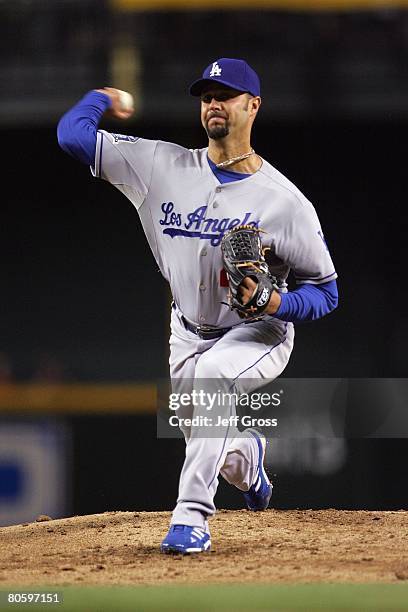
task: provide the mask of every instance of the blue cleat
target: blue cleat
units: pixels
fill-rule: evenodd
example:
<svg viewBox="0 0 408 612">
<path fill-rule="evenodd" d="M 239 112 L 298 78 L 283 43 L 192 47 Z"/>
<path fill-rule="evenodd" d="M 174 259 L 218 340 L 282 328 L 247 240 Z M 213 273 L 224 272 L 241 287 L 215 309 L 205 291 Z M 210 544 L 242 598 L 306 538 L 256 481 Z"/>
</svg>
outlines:
<svg viewBox="0 0 408 612">
<path fill-rule="evenodd" d="M 266 446 L 266 439 L 264 435 L 256 430 L 252 429 L 246 430 L 249 432 L 256 438 L 258 446 L 259 454 L 257 471 L 252 485 L 247 492 L 244 492 L 244 496 L 248 509 L 254 511 L 259 511 L 264 510 L 268 507 L 270 499 L 272 495 L 272 485 L 269 480 L 263 465 L 265 456 Z"/>
<path fill-rule="evenodd" d="M 210 535 L 203 528 L 184 525 L 171 525 L 168 533 L 166 537 L 162 542 L 160 548 L 160 552 L 168 554 L 185 554 L 205 552 L 210 550 L 211 544 Z"/>
</svg>

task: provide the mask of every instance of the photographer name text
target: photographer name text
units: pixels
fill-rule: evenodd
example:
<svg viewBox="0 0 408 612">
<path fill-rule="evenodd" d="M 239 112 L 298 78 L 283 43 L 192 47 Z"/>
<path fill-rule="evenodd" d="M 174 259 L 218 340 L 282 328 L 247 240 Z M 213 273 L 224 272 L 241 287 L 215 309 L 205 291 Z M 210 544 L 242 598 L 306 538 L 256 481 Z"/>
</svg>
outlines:
<svg viewBox="0 0 408 612">
<path fill-rule="evenodd" d="M 223 417 L 219 416 L 215 418 L 208 416 L 197 415 L 197 416 L 190 418 L 183 418 L 173 414 L 169 419 L 169 424 L 173 427 L 178 427 L 182 426 L 191 427 L 236 427 L 240 424 L 245 427 L 278 427 L 278 418 L 258 418 L 247 415 L 244 416 L 232 415 L 228 417 Z"/>
</svg>

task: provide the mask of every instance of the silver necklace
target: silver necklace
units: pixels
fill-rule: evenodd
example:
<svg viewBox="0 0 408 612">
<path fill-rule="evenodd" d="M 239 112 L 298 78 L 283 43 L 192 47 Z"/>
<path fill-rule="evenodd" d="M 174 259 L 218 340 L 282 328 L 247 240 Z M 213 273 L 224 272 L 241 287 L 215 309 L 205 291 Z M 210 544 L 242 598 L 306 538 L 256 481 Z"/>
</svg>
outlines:
<svg viewBox="0 0 408 612">
<path fill-rule="evenodd" d="M 224 161 L 217 164 L 215 165 L 218 169 L 226 167 L 243 160 L 249 157 L 255 153 L 254 149 L 251 148 L 251 151 L 242 155 L 228 159 Z"/>
</svg>

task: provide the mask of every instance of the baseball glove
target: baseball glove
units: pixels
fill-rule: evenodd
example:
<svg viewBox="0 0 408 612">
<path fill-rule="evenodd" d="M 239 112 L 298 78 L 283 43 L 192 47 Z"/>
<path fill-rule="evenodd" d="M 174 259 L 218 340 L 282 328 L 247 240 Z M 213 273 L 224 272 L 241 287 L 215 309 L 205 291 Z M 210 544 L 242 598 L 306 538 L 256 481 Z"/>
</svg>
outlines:
<svg viewBox="0 0 408 612">
<path fill-rule="evenodd" d="M 221 249 L 224 268 L 228 278 L 230 291 L 229 296 L 229 305 L 232 310 L 237 310 L 241 317 L 251 317 L 260 315 L 264 311 L 268 304 L 273 291 L 278 288 L 276 278 L 272 276 L 266 262 L 260 236 L 260 230 L 250 225 L 242 225 L 233 228 L 224 235 L 221 242 Z M 249 277 L 256 282 L 257 286 L 250 300 L 245 305 L 241 301 L 238 289 L 245 277 Z"/>
</svg>

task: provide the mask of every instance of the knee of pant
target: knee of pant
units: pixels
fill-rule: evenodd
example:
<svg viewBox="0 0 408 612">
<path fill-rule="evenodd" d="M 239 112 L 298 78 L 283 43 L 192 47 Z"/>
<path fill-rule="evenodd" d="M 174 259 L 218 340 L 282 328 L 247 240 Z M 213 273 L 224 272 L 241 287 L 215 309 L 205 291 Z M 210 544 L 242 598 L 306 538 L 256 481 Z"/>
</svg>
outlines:
<svg viewBox="0 0 408 612">
<path fill-rule="evenodd" d="M 213 475 L 217 475 L 223 463 L 223 456 L 224 440 L 219 438 L 215 439 L 205 438 L 207 439 L 201 439 L 199 444 L 197 446 L 196 439 L 192 438 L 187 441 L 186 454 L 191 462 L 192 466 L 197 477 L 207 479 L 207 485 Z"/>
<path fill-rule="evenodd" d="M 227 364 L 219 357 L 221 356 L 211 355 L 211 350 L 206 353 L 203 353 L 198 360 L 195 369 L 195 378 L 211 379 L 226 378 L 230 375 L 227 371 Z"/>
</svg>

